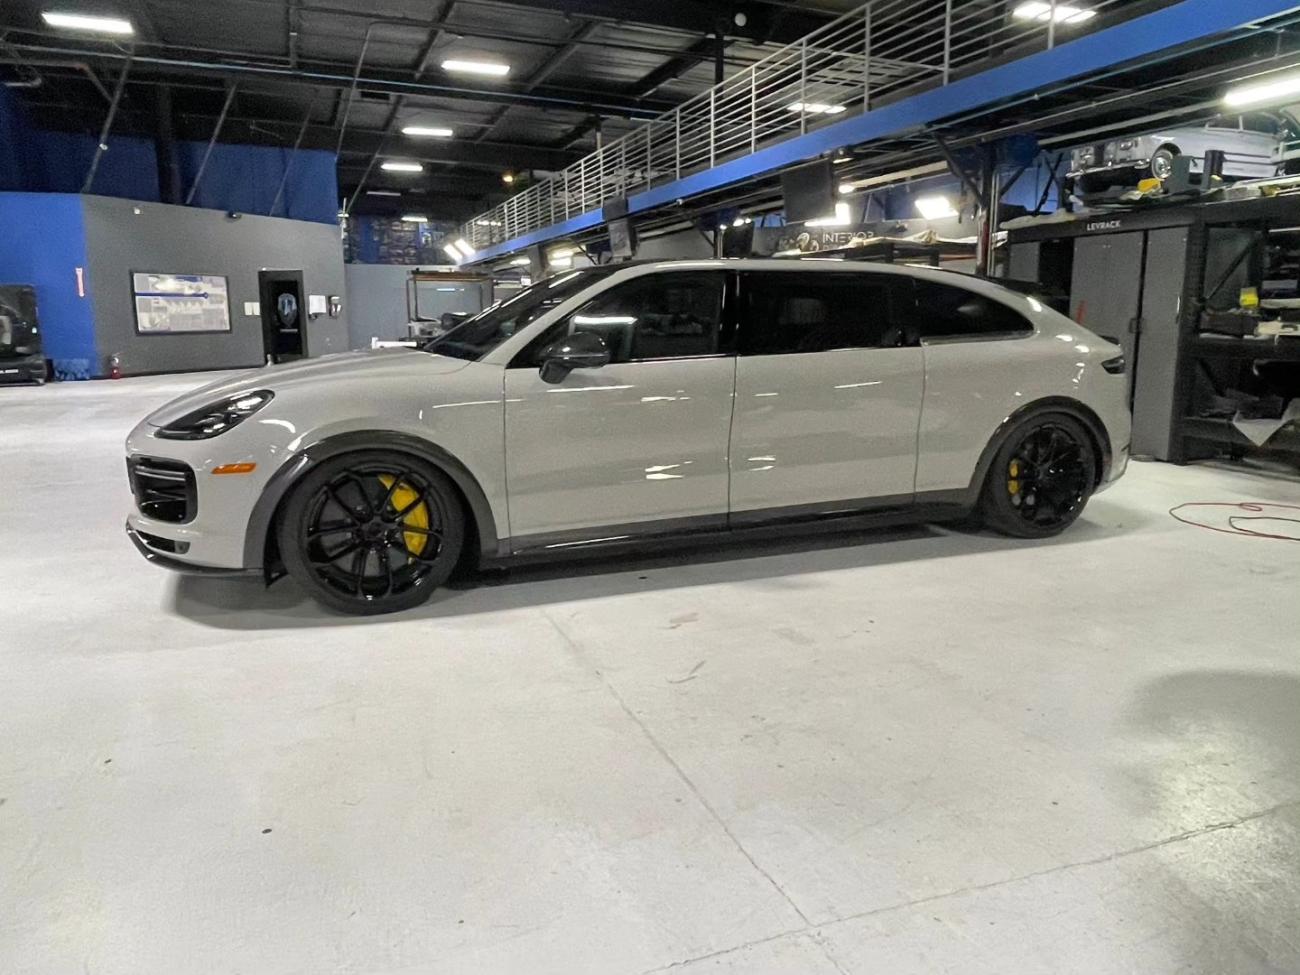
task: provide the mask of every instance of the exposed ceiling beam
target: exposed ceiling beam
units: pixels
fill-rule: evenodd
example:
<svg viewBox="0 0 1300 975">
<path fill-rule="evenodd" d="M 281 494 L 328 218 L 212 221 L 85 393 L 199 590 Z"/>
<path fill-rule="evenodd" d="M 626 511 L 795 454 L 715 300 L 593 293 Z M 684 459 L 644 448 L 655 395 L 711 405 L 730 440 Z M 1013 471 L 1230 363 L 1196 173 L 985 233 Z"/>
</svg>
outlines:
<svg viewBox="0 0 1300 975">
<path fill-rule="evenodd" d="M 458 23 L 450 26 L 456 37 L 503 41 L 541 47 L 559 48 L 568 44 L 566 40 L 492 26 Z M 316 13 L 334 17 L 353 19 L 366 23 L 378 22 L 392 27 L 426 30 L 431 26 L 430 21 L 412 17 L 394 16 L 377 16 L 370 10 L 360 7 L 345 9 L 298 3 L 295 9 L 299 12 Z M 674 47 L 607 36 L 597 40 L 593 39 L 578 41 L 580 45 L 598 46 L 605 49 L 668 56 L 678 53 Z M 308 33 L 314 40 L 357 42 L 357 31 L 326 30 L 314 23 Z M 285 0 L 223 0 L 224 3 L 252 7 L 281 6 Z M 238 52 L 184 45 L 188 51 L 207 54 L 233 54 Z M 378 37 L 371 42 L 375 47 L 407 43 L 400 39 Z M 179 6 L 188 6 L 194 0 L 150 0 L 155 4 Z M 35 30 L 26 32 L 45 38 L 63 37 L 55 32 Z M 638 24 L 625 16 L 620 22 L 645 27 L 655 26 Z M 750 62 L 737 59 L 728 63 L 743 65 Z"/>
<path fill-rule="evenodd" d="M 760 0 L 736 4 L 747 16 L 743 27 L 734 22 L 732 4 L 723 5 L 707 0 L 643 0 L 635 4 L 620 0 L 461 0 L 464 6 L 488 8 L 499 12 L 513 8 L 598 20 L 697 36 L 723 28 L 728 34 L 757 41 L 786 43 L 806 35 L 838 15 L 836 11 L 821 10 L 803 3 L 783 4 Z M 371 7 L 359 4 L 348 6 L 323 0 L 304 0 L 300 6 L 301 12 L 370 21 L 378 19 L 410 20 L 409 27 L 421 24 L 413 18 L 385 18 Z M 282 8 L 285 0 L 232 0 L 243 5 Z M 164 0 L 174 4 L 188 4 L 193 0 Z"/>
<path fill-rule="evenodd" d="M 497 172 L 503 168 L 554 170 L 563 168 L 580 157 L 578 152 L 558 150 L 550 146 L 500 140 L 473 142 L 462 139 L 440 140 L 407 141 L 401 151 L 401 157 L 436 165 L 448 164 Z M 301 119 L 257 116 L 246 111 L 231 112 L 227 120 L 227 131 L 260 133 L 268 138 L 253 141 L 280 145 L 290 143 L 301 125 Z M 102 109 L 94 102 L 70 102 L 28 97 L 27 104 L 38 113 L 59 114 L 84 130 L 96 126 L 102 117 Z M 215 110 L 177 110 L 179 137 L 194 140 L 207 139 L 217 114 Z M 380 128 L 351 126 L 343 150 L 345 157 L 372 154 L 383 138 L 384 130 Z M 121 132 L 147 137 L 152 136 L 153 114 L 143 106 L 132 109 L 122 106 L 117 127 Z M 333 151 L 336 128 L 326 121 L 310 122 L 301 148 Z"/>
<path fill-rule="evenodd" d="M 370 68 L 356 82 L 358 91 L 455 99 L 507 105 L 527 105 L 535 108 L 590 112 L 633 118 L 653 118 L 672 106 L 664 104 L 652 104 L 623 96 L 548 87 L 525 91 L 519 86 L 501 85 L 488 88 L 473 88 L 455 84 L 412 79 L 408 73 Z M 154 55 L 136 54 L 135 68 L 192 76 L 255 78 L 284 84 L 345 89 L 352 87 L 354 67 L 335 62 L 304 64 L 297 70 L 274 64 L 217 60 L 197 61 Z M 75 59 L 118 68 L 128 58 L 125 53 L 104 48 L 15 44 L 14 48 L 26 55 Z"/>
<path fill-rule="evenodd" d="M 531 73 L 524 83 L 524 91 L 532 91 L 542 84 L 556 71 L 563 66 L 564 62 L 578 50 L 579 45 L 591 37 L 598 29 L 600 25 L 594 22 L 588 22 L 580 25 L 571 31 L 564 46 L 559 48 Z M 475 141 L 483 142 L 488 139 L 496 127 L 510 112 L 516 106 L 505 105 L 495 112 Z M 554 168 L 548 166 L 539 168 Z"/>
</svg>

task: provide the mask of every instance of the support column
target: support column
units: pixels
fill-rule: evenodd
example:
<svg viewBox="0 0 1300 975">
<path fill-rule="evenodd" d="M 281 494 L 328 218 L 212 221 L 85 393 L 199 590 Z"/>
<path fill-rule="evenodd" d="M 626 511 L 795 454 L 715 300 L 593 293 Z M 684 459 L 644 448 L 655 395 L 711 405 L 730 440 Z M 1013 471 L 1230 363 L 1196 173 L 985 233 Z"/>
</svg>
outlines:
<svg viewBox="0 0 1300 975">
<path fill-rule="evenodd" d="M 166 84 L 156 87 L 155 114 L 155 146 L 160 196 L 161 202 L 169 204 L 182 204 L 183 192 L 174 131 L 174 117 L 171 88 Z"/>
</svg>

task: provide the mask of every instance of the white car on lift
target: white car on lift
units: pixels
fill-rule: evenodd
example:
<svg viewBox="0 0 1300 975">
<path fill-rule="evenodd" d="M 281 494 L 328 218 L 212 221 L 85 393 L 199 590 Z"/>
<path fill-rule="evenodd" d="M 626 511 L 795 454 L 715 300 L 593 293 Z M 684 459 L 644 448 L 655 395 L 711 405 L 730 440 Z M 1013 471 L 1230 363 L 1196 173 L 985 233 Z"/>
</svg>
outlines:
<svg viewBox="0 0 1300 975">
<path fill-rule="evenodd" d="M 1202 126 L 1173 128 L 1153 133 L 1129 136 L 1073 149 L 1069 174 L 1079 194 L 1084 195 L 1117 185 L 1130 186 L 1145 178 L 1167 179 L 1173 174 L 1174 160 L 1180 156 L 1190 156 L 1192 173 L 1201 172 L 1207 151 L 1217 149 L 1225 152 L 1223 176 L 1239 179 L 1258 179 L 1273 176 L 1278 172 L 1277 151 L 1283 134 L 1281 124 L 1273 116 L 1258 114 L 1222 117 Z"/>
<path fill-rule="evenodd" d="M 975 511 L 993 528 L 1019 537 L 1048 537 L 1072 524 L 1092 494 L 1120 476 L 1128 463 L 1130 423 L 1121 350 L 1036 301 L 987 281 L 932 269 L 823 261 L 707 260 L 604 266 L 578 270 L 537 283 L 424 347 L 339 355 L 241 373 L 178 399 L 145 419 L 125 445 L 136 504 L 127 528 L 140 551 L 156 563 L 191 571 L 289 573 L 327 606 L 360 614 L 403 609 L 422 603 L 465 557 L 478 563 L 628 547 L 768 526 L 853 525 L 967 518 Z"/>
</svg>

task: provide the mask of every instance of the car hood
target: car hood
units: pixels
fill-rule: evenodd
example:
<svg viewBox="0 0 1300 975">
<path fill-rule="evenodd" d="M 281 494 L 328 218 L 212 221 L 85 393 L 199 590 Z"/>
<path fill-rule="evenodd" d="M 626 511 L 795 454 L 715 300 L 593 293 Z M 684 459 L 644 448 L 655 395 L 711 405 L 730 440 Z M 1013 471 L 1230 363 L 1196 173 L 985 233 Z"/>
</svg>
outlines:
<svg viewBox="0 0 1300 975">
<path fill-rule="evenodd" d="M 459 371 L 468 365 L 468 361 L 402 348 L 391 348 L 336 354 L 275 366 L 252 369 L 227 376 L 175 399 L 149 415 L 145 422 L 155 426 L 163 426 L 191 412 L 244 392 L 263 389 L 278 393 L 311 386 L 326 390 L 333 380 L 343 377 L 354 379 L 360 375 L 379 382 L 442 375 Z"/>
</svg>

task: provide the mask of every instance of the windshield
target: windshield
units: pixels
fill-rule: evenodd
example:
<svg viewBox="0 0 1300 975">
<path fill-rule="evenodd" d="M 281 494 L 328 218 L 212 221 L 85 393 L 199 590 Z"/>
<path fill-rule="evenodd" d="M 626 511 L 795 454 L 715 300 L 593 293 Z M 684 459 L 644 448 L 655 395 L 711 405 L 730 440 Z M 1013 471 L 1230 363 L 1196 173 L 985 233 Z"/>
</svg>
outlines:
<svg viewBox="0 0 1300 975">
<path fill-rule="evenodd" d="M 422 351 L 476 362 L 547 312 L 580 291 L 618 269 L 618 264 L 572 271 L 534 284 L 507 300 L 497 303 L 443 335 L 420 347 Z"/>
</svg>

